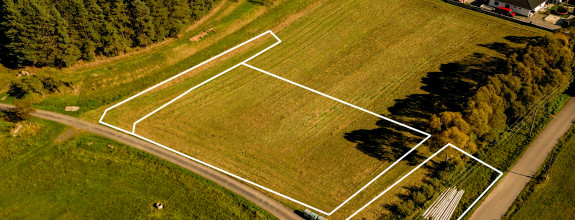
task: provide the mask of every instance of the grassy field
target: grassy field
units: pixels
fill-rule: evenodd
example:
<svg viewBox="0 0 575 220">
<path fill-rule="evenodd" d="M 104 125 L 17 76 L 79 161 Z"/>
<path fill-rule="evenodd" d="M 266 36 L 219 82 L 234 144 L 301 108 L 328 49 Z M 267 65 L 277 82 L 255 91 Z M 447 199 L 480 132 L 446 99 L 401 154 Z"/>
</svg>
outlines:
<svg viewBox="0 0 575 220">
<path fill-rule="evenodd" d="M 393 161 L 381 161 L 356 149 L 355 144 L 345 139 L 344 134 L 363 128 L 373 129 L 378 118 L 295 86 L 286 86 L 287 83 L 245 67 L 239 68 L 194 91 L 179 101 L 160 111 L 137 125 L 136 133 L 181 151 L 216 166 L 280 192 L 284 193 L 306 203 L 312 204 L 323 210 L 331 210 L 342 202 L 378 174 Z M 415 138 L 413 142 L 397 140 L 393 144 L 413 146 L 423 138 Z M 402 131 L 399 127 L 390 123 L 386 126 Z"/>
<path fill-rule="evenodd" d="M 389 165 L 390 161 L 381 161 L 357 150 L 354 144 L 343 138 L 346 133 L 360 129 L 373 129 L 377 118 L 343 106 L 330 100 L 251 70 L 240 68 L 201 88 L 139 124 L 137 133 L 280 192 L 321 209 L 329 211 Z M 500 41 L 505 37 L 517 35 L 529 36 L 538 35 L 538 31 L 463 10 L 448 11 L 452 6 L 433 1 L 412 3 L 390 2 L 384 4 L 358 0 L 360 1 L 330 1 L 315 3 L 299 12 L 290 25 L 269 26 L 284 42 L 248 63 L 260 68 L 379 113 L 386 113 L 386 107 L 393 105 L 393 100 L 412 93 L 421 86 L 420 80 L 423 75 L 434 68 L 433 64 L 452 61 L 453 56 L 480 53 L 492 54 L 491 50 L 476 45 Z M 414 145 L 395 141 L 394 144 Z M 397 168 L 407 170 L 408 165 Z"/>
<path fill-rule="evenodd" d="M 116 126 L 131 132 L 133 124 L 139 119 L 158 108 L 164 104 L 180 95 L 185 91 L 218 74 L 231 68 L 241 62 L 255 55 L 259 52 L 273 45 L 277 40 L 270 34 L 266 34 L 218 58 L 204 64 L 147 92 L 121 105 L 109 110 L 103 120 L 106 122 L 111 122 Z"/>
<path fill-rule="evenodd" d="M 237 3 L 225 1 L 206 19 L 198 23 L 182 36 L 130 55 L 88 63 L 61 70 L 46 68 L 33 71 L 39 74 L 54 74 L 74 83 L 78 90 L 43 97 L 37 106 L 46 109 L 60 111 L 67 105 L 81 105 L 81 117 L 97 121 L 105 109 L 123 99 L 195 65 L 267 30 L 273 30 L 284 42 L 249 63 L 263 69 L 378 113 L 386 114 L 395 101 L 415 93 L 423 93 L 421 80 L 427 73 L 437 71 L 440 65 L 459 60 L 477 53 L 495 56 L 502 55 L 482 45 L 497 42 L 505 42 L 517 46 L 504 40 L 508 36 L 534 36 L 546 34 L 541 31 L 457 7 L 438 0 L 406 1 L 394 0 L 382 2 L 363 0 L 344 1 L 326 0 L 312 1 L 295 0 L 280 2 L 270 9 L 245 1 Z M 153 135 L 154 139 L 230 170 L 289 195 L 328 211 L 389 164 L 358 150 L 354 144 L 343 138 L 350 131 L 378 127 L 376 118 L 343 106 L 330 100 L 241 67 L 210 86 L 189 94 L 182 100 L 143 122 L 138 128 L 138 134 Z M 359 197 L 366 200 L 412 167 L 402 162 L 395 170 L 390 171 L 394 177 L 383 180 Z M 171 91 L 176 91 L 210 76 L 213 72 L 197 72 Z M 120 112 L 105 121 L 113 124 L 117 123 L 129 128 L 129 119 Z M 213 27 L 217 32 L 198 42 L 189 42 L 188 38 Z M 159 104 L 146 102 L 137 103 L 129 109 L 144 112 Z M 165 101 L 169 96 L 158 93 L 157 98 Z M 418 181 L 415 176 L 404 183 Z M 381 201 L 393 201 L 393 195 Z M 381 206 L 374 206 L 374 210 L 382 210 Z M 373 210 L 365 213 L 379 213 Z"/>
<path fill-rule="evenodd" d="M 0 185 L 0 219 L 27 219 L 48 218 L 71 219 L 146 219 L 155 218 L 188 219 L 273 219 L 274 217 L 246 200 L 211 182 L 174 165 L 127 146 L 99 137 L 72 130 L 58 124 L 39 120 L 33 120 L 24 124 L 17 137 L 11 135 L 14 125 L 0 120 Z M 159 211 L 151 207 L 156 202 L 164 203 L 164 209 Z M 106 147 L 107 143 L 113 145 L 113 149 Z"/>
<path fill-rule="evenodd" d="M 575 199 L 575 188 L 571 187 L 575 176 L 572 166 L 575 161 L 575 126 L 573 126 L 567 134 L 561 140 L 556 148 L 543 166 L 544 170 L 540 170 L 537 176 L 540 180 L 532 180 L 527 186 L 520 196 L 520 200 L 515 202 L 511 210 L 513 212 L 507 214 L 505 219 L 569 219 L 575 216 L 575 210 L 572 203 Z"/>
</svg>

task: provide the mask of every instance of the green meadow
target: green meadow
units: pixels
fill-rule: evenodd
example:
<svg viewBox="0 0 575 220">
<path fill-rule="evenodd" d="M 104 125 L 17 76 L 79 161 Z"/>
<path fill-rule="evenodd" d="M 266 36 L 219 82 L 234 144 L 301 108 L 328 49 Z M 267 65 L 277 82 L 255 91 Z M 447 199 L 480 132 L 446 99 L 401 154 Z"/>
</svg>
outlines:
<svg viewBox="0 0 575 220">
<path fill-rule="evenodd" d="M 159 218 L 180 219 L 273 219 L 274 217 L 245 199 L 212 182 L 174 165 L 143 152 L 107 139 L 77 131 L 56 123 L 33 119 L 25 123 L 14 137 L 14 123 L 0 121 L 0 182 L 0 219 L 37 219 L 41 218 L 76 219 L 155 219 Z M 161 202 L 164 207 L 161 211 L 153 208 L 153 203 Z"/>
</svg>

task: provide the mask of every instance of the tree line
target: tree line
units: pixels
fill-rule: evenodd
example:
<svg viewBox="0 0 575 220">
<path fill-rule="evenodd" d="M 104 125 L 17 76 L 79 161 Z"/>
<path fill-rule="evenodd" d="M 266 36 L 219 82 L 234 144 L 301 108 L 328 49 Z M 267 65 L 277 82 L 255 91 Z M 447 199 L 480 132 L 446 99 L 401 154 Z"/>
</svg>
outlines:
<svg viewBox="0 0 575 220">
<path fill-rule="evenodd" d="M 479 88 L 475 94 L 468 101 L 462 112 L 454 112 L 446 111 L 432 116 L 429 121 L 431 137 L 430 146 L 439 148 L 447 143 L 451 143 L 466 150 L 471 153 L 484 149 L 488 144 L 493 142 L 510 124 L 527 113 L 530 107 L 538 101 L 557 91 L 561 92 L 567 89 L 572 80 L 572 70 L 574 53 L 572 44 L 566 35 L 557 34 L 553 37 L 540 38 L 530 43 L 523 49 L 516 53 L 511 54 L 507 59 L 506 66 L 500 73 L 490 77 L 485 85 Z"/>
<path fill-rule="evenodd" d="M 525 47 L 509 55 L 499 73 L 490 76 L 484 84 L 469 98 L 462 111 L 446 111 L 432 115 L 428 122 L 432 136 L 428 145 L 434 152 L 449 142 L 471 153 L 488 151 L 488 145 L 495 142 L 497 137 L 517 120 L 521 118 L 530 111 L 531 106 L 542 100 L 565 91 L 573 81 L 572 67 L 574 66 L 573 37 L 569 38 L 562 34 L 557 34 L 553 37 L 539 38 L 532 41 Z M 435 198 L 443 189 L 453 186 L 453 181 L 461 175 L 463 170 L 469 170 L 463 158 L 450 156 L 444 160 L 432 161 L 424 166 L 426 173 L 421 184 L 404 187 L 406 192 L 398 195 L 401 201 L 391 204 L 383 205 L 391 214 L 379 216 L 382 219 L 402 219 L 414 217 L 425 209 L 431 199 Z M 494 171 L 486 169 L 488 172 L 475 172 L 465 175 L 475 175 L 479 182 L 467 183 L 476 186 L 483 184 L 477 191 L 466 191 L 477 196 L 487 184 L 494 180 Z M 540 104 L 542 108 L 546 108 L 549 103 L 545 102 Z M 469 205 L 470 201 L 462 201 L 463 204 Z"/>
<path fill-rule="evenodd" d="M 3 0 L 0 6 L 0 61 L 7 67 L 16 68 L 27 66 L 47 66 L 64 67 L 74 65 L 78 60 L 93 61 L 96 56 L 115 56 L 129 51 L 135 47 L 143 47 L 175 36 L 180 33 L 185 26 L 198 19 L 213 7 L 217 0 L 49 0 Z"/>
</svg>

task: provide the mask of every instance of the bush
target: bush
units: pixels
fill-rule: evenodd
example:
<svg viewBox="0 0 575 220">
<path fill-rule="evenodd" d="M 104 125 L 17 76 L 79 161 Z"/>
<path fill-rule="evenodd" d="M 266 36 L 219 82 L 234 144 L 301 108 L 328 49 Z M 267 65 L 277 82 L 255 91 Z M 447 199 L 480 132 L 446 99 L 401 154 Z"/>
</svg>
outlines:
<svg viewBox="0 0 575 220">
<path fill-rule="evenodd" d="M 415 205 L 413 201 L 409 200 L 408 201 L 404 201 L 404 202 L 399 204 L 397 207 L 397 213 L 395 213 L 399 215 L 402 217 L 408 216 L 414 209 L 415 211 Z"/>
<path fill-rule="evenodd" d="M 34 111 L 32 107 L 32 103 L 30 101 L 24 100 L 18 100 L 14 103 L 16 107 L 12 109 L 13 117 L 16 121 L 21 121 L 29 119 Z"/>
<path fill-rule="evenodd" d="M 17 80 L 12 81 L 9 86 L 7 94 L 12 97 L 19 99 L 22 99 L 29 95 L 34 93 L 40 95 L 49 94 L 57 92 L 61 92 L 61 88 L 64 86 L 71 87 L 71 83 L 65 82 L 59 79 L 55 78 L 51 76 L 24 76 Z"/>
<path fill-rule="evenodd" d="M 32 103 L 30 101 L 26 100 L 16 100 L 14 104 L 15 104 L 16 107 L 2 112 L 0 116 L 11 122 L 17 122 L 26 120 L 30 118 L 32 113 L 35 111 L 32 107 Z"/>
<path fill-rule="evenodd" d="M 426 199 L 427 200 L 428 200 L 432 199 L 435 195 L 436 192 L 432 185 L 426 184 L 424 184 L 422 187 L 422 193 L 425 195 Z"/>
<path fill-rule="evenodd" d="M 13 81 L 10 83 L 9 88 L 7 94 L 12 97 L 14 97 L 18 99 L 21 99 L 32 93 L 42 94 L 42 90 L 43 86 L 41 80 L 34 76 L 25 76 L 21 78 L 21 79 Z"/>
<path fill-rule="evenodd" d="M 413 194 L 412 194 L 415 205 L 419 207 L 423 207 L 428 199 L 426 198 L 427 196 L 423 193 L 420 191 L 416 191 L 418 192 L 413 192 Z"/>
</svg>

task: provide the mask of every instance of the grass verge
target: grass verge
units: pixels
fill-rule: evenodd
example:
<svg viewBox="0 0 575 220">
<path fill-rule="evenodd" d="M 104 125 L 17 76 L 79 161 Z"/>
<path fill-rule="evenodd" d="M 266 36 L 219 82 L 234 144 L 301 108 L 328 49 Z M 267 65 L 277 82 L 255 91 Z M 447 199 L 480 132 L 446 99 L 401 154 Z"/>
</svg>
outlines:
<svg viewBox="0 0 575 220">
<path fill-rule="evenodd" d="M 561 138 L 556 146 L 538 171 L 535 176 L 527 185 L 512 205 L 506 214 L 503 219 L 568 219 L 575 215 L 572 203 L 575 199 L 575 188 L 571 187 L 575 174 L 571 168 L 573 163 L 575 163 L 575 126 L 572 126 L 570 130 Z"/>
<path fill-rule="evenodd" d="M 23 125 L 17 136 L 11 136 L 14 124 L 0 120 L 0 177 L 0 185 L 5 186 L 0 188 L 0 218 L 53 218 L 76 219 L 168 218 L 174 219 L 274 219 L 274 217 L 252 203 L 216 184 L 165 161 L 127 146 L 97 136 L 69 130 L 65 126 L 51 122 L 33 119 Z M 161 211 L 151 207 L 155 202 L 160 202 L 165 206 Z"/>
</svg>

